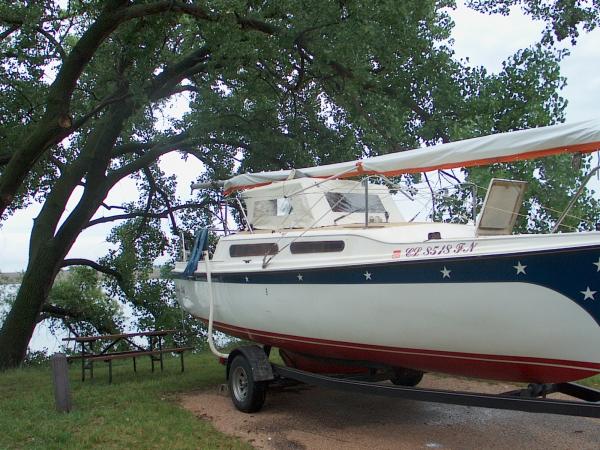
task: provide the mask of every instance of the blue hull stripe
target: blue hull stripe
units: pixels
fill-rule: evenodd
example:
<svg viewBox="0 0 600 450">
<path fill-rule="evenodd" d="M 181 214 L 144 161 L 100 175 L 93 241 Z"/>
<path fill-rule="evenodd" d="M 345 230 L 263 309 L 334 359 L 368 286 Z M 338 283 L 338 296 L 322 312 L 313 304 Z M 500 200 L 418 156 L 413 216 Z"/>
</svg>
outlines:
<svg viewBox="0 0 600 450">
<path fill-rule="evenodd" d="M 213 274 L 214 282 L 253 284 L 364 284 L 453 283 L 520 282 L 540 285 L 560 293 L 574 301 L 585 310 L 600 324 L 600 246 L 591 246 L 578 248 L 498 255 L 475 256 L 416 261 L 405 259 L 383 263 L 342 267 L 248 272 L 233 274 Z M 185 277 L 180 274 L 174 274 L 177 278 L 201 280 L 206 280 L 206 275 L 196 274 L 193 278 Z"/>
</svg>

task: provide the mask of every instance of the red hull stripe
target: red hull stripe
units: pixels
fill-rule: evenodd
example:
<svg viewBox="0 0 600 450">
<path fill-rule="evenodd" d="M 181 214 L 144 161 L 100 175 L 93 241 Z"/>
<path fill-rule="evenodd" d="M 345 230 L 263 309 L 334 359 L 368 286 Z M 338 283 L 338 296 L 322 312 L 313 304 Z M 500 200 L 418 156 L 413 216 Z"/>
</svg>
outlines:
<svg viewBox="0 0 600 450">
<path fill-rule="evenodd" d="M 461 375 L 503 380 L 534 382 L 559 382 L 576 380 L 600 373 L 600 363 L 528 357 L 453 352 L 382 346 L 320 339 L 275 333 L 244 328 L 218 322 L 214 322 L 215 328 L 226 333 L 265 344 L 318 356 L 369 361 L 421 369 L 421 370 L 445 372 Z"/>
</svg>

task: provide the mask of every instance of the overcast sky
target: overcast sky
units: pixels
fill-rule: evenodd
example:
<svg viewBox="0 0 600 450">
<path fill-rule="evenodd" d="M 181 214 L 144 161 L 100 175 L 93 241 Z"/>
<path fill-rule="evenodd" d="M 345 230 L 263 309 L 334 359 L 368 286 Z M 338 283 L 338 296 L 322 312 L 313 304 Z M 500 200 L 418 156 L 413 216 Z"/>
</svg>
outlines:
<svg viewBox="0 0 600 450">
<path fill-rule="evenodd" d="M 529 46 L 538 41 L 544 24 L 534 22 L 529 18 L 517 13 L 506 16 L 480 14 L 460 6 L 452 15 L 456 24 L 453 34 L 455 42 L 454 48 L 458 58 L 469 58 L 469 63 L 475 66 L 484 65 L 489 71 L 496 72 L 500 69 L 502 61 L 521 49 Z M 568 84 L 561 94 L 569 101 L 566 113 L 567 121 L 571 122 L 599 117 L 598 106 L 600 102 L 600 29 L 588 34 L 582 34 L 577 45 L 571 49 L 571 54 L 562 63 L 562 74 L 568 78 Z M 25 268 L 27 261 L 28 240 L 33 218 L 37 215 L 40 206 L 34 205 L 26 210 L 18 212 L 0 228 L 0 272 L 20 271 Z M 111 227 L 111 225 L 93 227 L 82 234 L 74 246 L 69 256 L 95 259 L 107 252 L 108 246 L 104 239 Z M 179 181 L 179 192 L 182 196 L 189 195 L 189 183 L 196 178 L 199 167 L 192 164 L 180 162 L 175 154 L 161 158 L 162 166 L 170 173 L 177 173 Z M 132 182 L 126 181 L 115 187 L 106 202 L 118 203 L 136 190 Z"/>
</svg>

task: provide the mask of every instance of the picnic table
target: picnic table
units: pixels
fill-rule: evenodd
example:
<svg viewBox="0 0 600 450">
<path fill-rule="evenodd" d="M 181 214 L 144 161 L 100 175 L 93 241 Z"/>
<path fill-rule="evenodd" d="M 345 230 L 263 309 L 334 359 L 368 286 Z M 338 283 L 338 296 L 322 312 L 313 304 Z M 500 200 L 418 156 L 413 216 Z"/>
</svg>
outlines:
<svg viewBox="0 0 600 450">
<path fill-rule="evenodd" d="M 80 336 L 64 338 L 63 341 L 74 341 L 80 345 L 80 355 L 69 356 L 69 360 L 81 359 L 82 383 L 86 379 L 86 370 L 90 370 L 90 377 L 93 378 L 93 361 L 103 361 L 109 363 L 109 383 L 112 383 L 112 361 L 116 359 L 133 358 L 133 372 L 137 372 L 136 358 L 146 356 L 150 358 L 153 373 L 155 362 L 160 362 L 160 368 L 163 372 L 163 353 L 179 353 L 181 363 L 181 372 L 184 372 L 184 360 L 183 355 L 186 350 L 192 350 L 194 347 L 178 347 L 164 348 L 164 337 L 180 332 L 180 330 L 156 330 L 143 332 L 90 336 Z M 133 339 L 138 337 L 147 338 L 147 344 L 140 344 Z M 126 344 L 127 350 L 116 350 L 122 343 Z"/>
</svg>

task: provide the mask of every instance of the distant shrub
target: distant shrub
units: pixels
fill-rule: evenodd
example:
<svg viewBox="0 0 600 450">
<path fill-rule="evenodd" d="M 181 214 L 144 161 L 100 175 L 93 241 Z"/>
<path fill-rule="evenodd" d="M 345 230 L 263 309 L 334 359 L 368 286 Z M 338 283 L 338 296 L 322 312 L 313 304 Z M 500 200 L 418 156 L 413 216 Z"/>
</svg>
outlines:
<svg viewBox="0 0 600 450">
<path fill-rule="evenodd" d="M 23 362 L 23 367 L 36 367 L 45 366 L 49 364 L 49 357 L 47 348 L 43 348 L 42 350 L 32 351 L 28 351 L 26 356 Z"/>
</svg>

